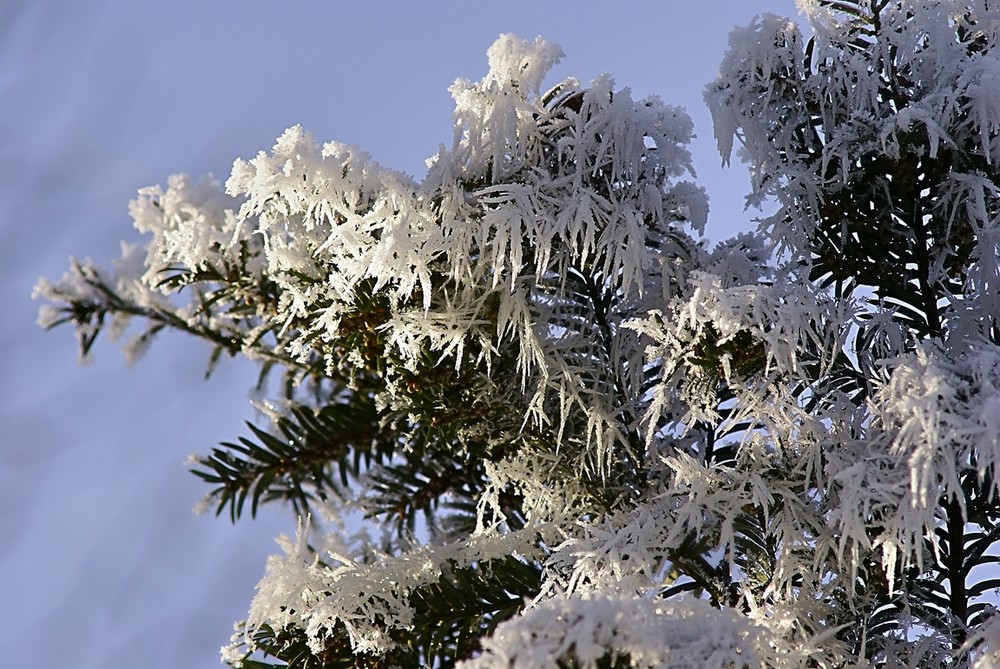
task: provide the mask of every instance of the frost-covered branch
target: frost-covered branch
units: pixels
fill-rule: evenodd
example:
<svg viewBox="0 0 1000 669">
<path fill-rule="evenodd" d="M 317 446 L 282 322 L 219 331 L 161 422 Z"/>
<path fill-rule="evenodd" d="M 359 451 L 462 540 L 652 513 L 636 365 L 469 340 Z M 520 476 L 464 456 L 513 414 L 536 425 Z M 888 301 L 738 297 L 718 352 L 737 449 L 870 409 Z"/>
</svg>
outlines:
<svg viewBox="0 0 1000 669">
<path fill-rule="evenodd" d="M 800 0 L 812 35 L 790 20 L 766 15 L 734 33 L 718 77 L 706 93 L 724 163 L 737 151 L 750 170 L 750 205 L 775 202 L 759 229 L 707 248 L 708 197 L 692 180 L 692 123 L 683 110 L 616 86 L 611 76 L 542 86 L 562 51 L 548 42 L 503 35 L 489 50 L 486 76 L 453 84 L 455 134 L 420 182 L 383 167 L 355 147 L 318 141 L 298 125 L 285 131 L 270 150 L 236 163 L 225 185 L 178 175 L 140 193 L 130 210 L 147 246 L 126 246 L 112 273 L 80 262 L 59 283 L 40 282 L 43 326 L 72 321 L 86 353 L 106 323 L 117 333 L 133 318 L 147 321 L 132 350 L 165 328 L 192 334 L 224 352 L 285 373 L 277 398 L 260 403 L 274 423 L 194 461 L 220 513 L 279 501 L 338 522 L 302 524 L 285 557 L 272 557 L 247 620 L 223 655 L 231 665 L 252 667 L 263 654 L 298 668 L 354 665 L 800 668 L 989 667 L 998 645 L 989 568 L 1000 562 L 1000 445 L 1000 104 L 999 17 L 986 3 L 945 0 Z"/>
</svg>

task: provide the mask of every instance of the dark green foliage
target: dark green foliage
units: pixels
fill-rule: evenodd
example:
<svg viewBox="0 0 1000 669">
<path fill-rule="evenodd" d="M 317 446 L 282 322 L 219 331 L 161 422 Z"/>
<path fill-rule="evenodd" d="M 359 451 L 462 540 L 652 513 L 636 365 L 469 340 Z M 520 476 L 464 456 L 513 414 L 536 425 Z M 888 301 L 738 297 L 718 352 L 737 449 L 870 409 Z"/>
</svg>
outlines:
<svg viewBox="0 0 1000 669">
<path fill-rule="evenodd" d="M 248 423 L 248 427 L 256 439 L 240 438 L 238 443 L 224 443 L 207 457 L 199 459 L 193 473 L 215 487 L 211 493 L 217 502 L 217 515 L 227 508 L 233 521 L 240 517 L 247 499 L 251 500 L 251 515 L 255 515 L 260 502 L 282 500 L 290 503 L 298 514 L 307 514 L 312 498 L 326 499 L 329 494 L 340 494 L 338 483 L 348 487 L 350 477 L 356 478 L 364 467 L 391 456 L 394 451 L 395 435 L 379 428 L 379 415 L 371 398 L 360 396 L 326 406 L 318 410 L 301 406 L 295 407 L 275 423 L 280 437 Z"/>
<path fill-rule="evenodd" d="M 406 637 L 412 649 L 421 659 L 421 666 L 449 667 L 462 659 L 468 659 L 481 649 L 481 640 L 493 632 L 496 626 L 522 609 L 526 601 L 537 594 L 542 570 L 537 566 L 511 556 L 443 574 L 438 581 L 413 593 L 409 599 L 414 612 L 414 632 Z"/>
<path fill-rule="evenodd" d="M 247 658 L 242 665 L 248 669 L 338 669 L 344 667 L 449 668 L 459 661 L 471 657 L 481 649 L 481 640 L 492 632 L 496 626 L 522 609 L 526 601 L 538 593 L 541 571 L 537 565 L 510 556 L 462 568 L 453 568 L 441 574 L 438 580 L 411 593 L 408 601 L 414 614 L 411 630 L 397 635 L 397 647 L 381 656 L 353 653 L 347 633 L 341 625 L 331 636 L 322 652 L 316 655 L 309 649 L 304 633 L 292 625 L 278 631 L 267 624 L 252 635 L 259 652 L 283 663 L 277 664 Z"/>
<path fill-rule="evenodd" d="M 346 669 L 358 665 L 345 650 L 349 650 L 350 646 L 346 633 L 342 630 L 340 634 L 335 636 L 336 641 L 328 643 L 328 650 L 320 655 L 315 655 L 308 646 L 304 633 L 293 626 L 277 630 L 268 625 L 264 625 L 252 635 L 261 655 L 279 660 L 281 664 L 247 658 L 243 659 L 242 666 L 247 669 L 287 669 L 293 667 L 304 669 Z"/>
</svg>

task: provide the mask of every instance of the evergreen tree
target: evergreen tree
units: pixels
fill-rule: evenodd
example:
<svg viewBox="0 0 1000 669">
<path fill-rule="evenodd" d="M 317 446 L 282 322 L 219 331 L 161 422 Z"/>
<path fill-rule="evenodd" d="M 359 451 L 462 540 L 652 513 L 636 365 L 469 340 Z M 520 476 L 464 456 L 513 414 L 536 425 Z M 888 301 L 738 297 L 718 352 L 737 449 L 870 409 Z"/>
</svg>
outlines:
<svg viewBox="0 0 1000 669">
<path fill-rule="evenodd" d="M 718 78 L 705 92 L 725 161 L 737 142 L 752 177 L 750 204 L 775 203 L 758 229 L 709 248 L 702 240 L 708 199 L 690 176 L 691 120 L 655 97 L 637 101 L 605 75 L 585 86 L 568 79 L 543 92 L 544 76 L 563 54 L 550 43 L 504 35 L 489 50 L 489 73 L 479 82 L 454 83 L 456 140 L 433 159 L 422 183 L 381 167 L 355 148 L 318 142 L 297 126 L 283 133 L 271 151 L 237 163 L 225 185 L 181 175 L 141 192 L 130 208 L 137 229 L 152 236 L 145 247 L 125 245 L 113 272 L 76 261 L 60 282 L 39 284 L 43 325 L 74 324 L 85 356 L 105 325 L 117 333 L 140 323 L 125 350 L 139 354 L 163 328 L 186 331 L 212 344 L 211 366 L 224 355 L 243 355 L 259 364 L 272 423 L 198 458 L 193 471 L 211 486 L 210 501 L 234 520 L 263 503 L 287 503 L 301 520 L 284 556 L 271 559 L 245 622 L 223 654 L 230 666 L 316 668 L 358 666 L 778 668 L 795 667 L 1000 667 L 1000 619 L 993 615 L 1000 513 L 1000 13 L 988 0 L 799 0 L 813 32 L 807 40 L 792 21 L 766 15 L 733 35 Z"/>
</svg>

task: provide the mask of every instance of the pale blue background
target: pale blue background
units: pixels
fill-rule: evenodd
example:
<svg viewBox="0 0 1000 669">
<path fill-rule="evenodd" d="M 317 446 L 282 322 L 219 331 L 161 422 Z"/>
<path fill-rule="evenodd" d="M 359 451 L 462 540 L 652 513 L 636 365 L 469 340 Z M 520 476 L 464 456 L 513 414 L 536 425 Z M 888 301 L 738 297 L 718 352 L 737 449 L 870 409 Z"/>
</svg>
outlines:
<svg viewBox="0 0 1000 669">
<path fill-rule="evenodd" d="M 385 165 L 422 176 L 423 160 L 452 138 L 450 85 L 456 77 L 478 79 L 486 72 L 485 51 L 500 32 L 543 36 L 562 45 L 567 55 L 550 82 L 572 74 L 585 81 L 607 70 L 639 97 L 653 92 L 690 110 L 700 136 L 694 147 L 700 180 L 712 197 L 709 236 L 720 239 L 752 225 L 741 209 L 748 176 L 739 164 L 722 174 L 701 95 L 723 54 L 729 29 L 764 11 L 795 16 L 792 0 L 668 0 L 640 3 L 580 2 L 309 2 L 293 0 L 173 0 L 157 3 L 128 0 L 4 0 L 0 5 L 0 651 L 5 666 L 78 669 L 211 667 L 218 665 L 218 651 L 247 607 L 277 533 L 294 531 L 294 521 L 280 509 L 234 527 L 226 520 L 190 513 L 206 488 L 182 466 L 187 455 L 244 433 L 242 420 L 254 418 L 247 401 L 254 370 L 230 361 L 208 383 L 201 380 L 207 348 L 178 336 L 164 337 L 135 369 L 128 370 L 113 345 L 101 342 L 92 365 L 78 367 L 70 329 L 44 334 L 33 325 L 37 306 L 28 298 L 37 277 L 59 278 L 70 254 L 110 263 L 122 238 L 136 240 L 125 208 L 137 189 L 180 171 L 226 177 L 233 160 L 269 148 L 284 128 L 299 122 L 321 139 L 359 144 Z"/>
</svg>

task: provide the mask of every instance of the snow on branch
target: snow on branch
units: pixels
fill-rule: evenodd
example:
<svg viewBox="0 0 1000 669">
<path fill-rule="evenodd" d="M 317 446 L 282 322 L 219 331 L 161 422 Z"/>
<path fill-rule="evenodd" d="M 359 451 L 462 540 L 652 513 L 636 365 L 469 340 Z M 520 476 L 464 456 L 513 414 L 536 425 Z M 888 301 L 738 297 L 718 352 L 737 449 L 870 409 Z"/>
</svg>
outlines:
<svg viewBox="0 0 1000 669">
<path fill-rule="evenodd" d="M 501 624 L 494 635 L 486 641 L 482 656 L 458 665 L 464 669 L 543 669 L 568 663 L 587 669 L 596 669 L 602 660 L 625 660 L 630 667 L 667 669 L 753 667 L 760 669 L 775 669 L 798 666 L 793 654 L 779 650 L 767 628 L 749 623 L 746 618 L 732 611 L 714 609 L 700 600 L 661 602 L 646 599 L 608 595 L 596 595 L 588 598 L 557 596 L 531 608 L 518 618 Z"/>
</svg>

